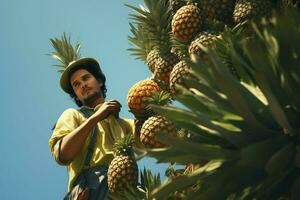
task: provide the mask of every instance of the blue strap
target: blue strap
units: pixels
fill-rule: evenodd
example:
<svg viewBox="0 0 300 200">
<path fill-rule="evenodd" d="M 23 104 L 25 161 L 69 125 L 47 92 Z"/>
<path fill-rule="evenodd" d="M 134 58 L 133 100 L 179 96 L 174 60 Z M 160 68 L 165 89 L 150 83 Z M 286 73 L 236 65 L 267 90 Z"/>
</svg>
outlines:
<svg viewBox="0 0 300 200">
<path fill-rule="evenodd" d="M 96 142 L 97 131 L 97 127 L 96 125 L 93 129 L 93 130 L 90 142 L 88 148 L 88 149 L 84 163 L 85 168 L 90 166 L 90 161 L 91 161 L 95 146 Z M 81 107 L 78 111 L 82 112 L 86 118 L 89 118 L 93 113 L 94 112 L 84 107 Z"/>
</svg>

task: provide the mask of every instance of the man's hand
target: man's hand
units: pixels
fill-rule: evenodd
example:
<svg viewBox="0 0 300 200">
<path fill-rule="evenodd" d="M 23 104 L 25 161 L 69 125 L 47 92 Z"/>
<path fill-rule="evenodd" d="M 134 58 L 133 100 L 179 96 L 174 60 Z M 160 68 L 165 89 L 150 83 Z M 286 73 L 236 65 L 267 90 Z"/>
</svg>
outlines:
<svg viewBox="0 0 300 200">
<path fill-rule="evenodd" d="M 108 101 L 103 103 L 101 107 L 91 116 L 94 117 L 98 120 L 96 121 L 100 121 L 106 118 L 111 114 L 114 114 L 117 118 L 119 117 L 119 113 L 122 106 L 121 105 L 117 100 L 110 100 Z"/>
</svg>

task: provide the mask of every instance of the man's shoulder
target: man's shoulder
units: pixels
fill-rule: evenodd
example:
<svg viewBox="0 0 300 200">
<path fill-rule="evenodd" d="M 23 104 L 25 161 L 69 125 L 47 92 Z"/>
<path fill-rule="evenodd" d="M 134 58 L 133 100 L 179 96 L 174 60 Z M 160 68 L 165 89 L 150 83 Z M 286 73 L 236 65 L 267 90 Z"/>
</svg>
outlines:
<svg viewBox="0 0 300 200">
<path fill-rule="evenodd" d="M 72 108 L 69 108 L 65 109 L 62 113 L 62 115 L 69 114 L 77 114 L 79 112 L 78 109 Z"/>
<path fill-rule="evenodd" d="M 82 113 L 77 109 L 73 108 L 68 108 L 64 110 L 61 115 L 60 118 L 64 118 L 75 117 L 75 118 L 82 117 Z"/>
</svg>

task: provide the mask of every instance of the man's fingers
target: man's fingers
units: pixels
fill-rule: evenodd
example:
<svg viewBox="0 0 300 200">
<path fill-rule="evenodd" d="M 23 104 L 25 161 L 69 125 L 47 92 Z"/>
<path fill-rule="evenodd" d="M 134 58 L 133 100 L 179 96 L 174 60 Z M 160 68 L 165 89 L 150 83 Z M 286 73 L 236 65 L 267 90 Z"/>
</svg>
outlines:
<svg viewBox="0 0 300 200">
<path fill-rule="evenodd" d="M 107 101 L 110 103 L 115 103 L 119 105 L 121 108 L 122 106 L 119 101 L 118 101 L 114 99 L 112 100 Z"/>
</svg>

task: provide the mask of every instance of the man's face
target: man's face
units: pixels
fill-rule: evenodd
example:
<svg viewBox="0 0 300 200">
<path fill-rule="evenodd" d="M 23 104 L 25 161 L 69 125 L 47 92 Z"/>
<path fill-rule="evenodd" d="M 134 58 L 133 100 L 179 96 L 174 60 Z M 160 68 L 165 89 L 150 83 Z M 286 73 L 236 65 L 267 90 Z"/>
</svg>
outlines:
<svg viewBox="0 0 300 200">
<path fill-rule="evenodd" d="M 73 73 L 70 78 L 70 82 L 73 89 L 78 99 L 85 105 L 89 105 L 95 101 L 102 96 L 101 88 L 103 84 L 96 79 L 90 72 L 84 69 L 79 69 Z"/>
</svg>

